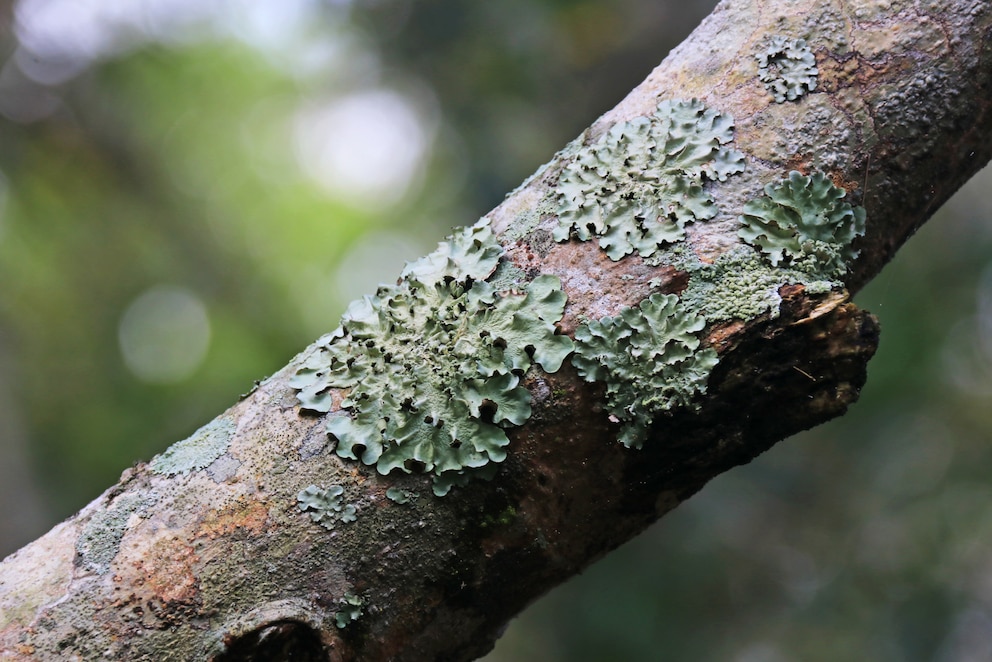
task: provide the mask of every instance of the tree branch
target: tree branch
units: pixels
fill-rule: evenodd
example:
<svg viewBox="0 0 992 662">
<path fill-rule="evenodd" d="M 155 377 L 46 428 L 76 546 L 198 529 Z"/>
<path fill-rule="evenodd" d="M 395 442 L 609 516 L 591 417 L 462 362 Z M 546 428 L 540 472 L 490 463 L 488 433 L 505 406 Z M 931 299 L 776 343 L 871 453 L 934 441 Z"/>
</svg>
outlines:
<svg viewBox="0 0 992 662">
<path fill-rule="evenodd" d="M 856 398 L 877 340 L 876 321 L 847 300 L 950 195 L 989 159 L 992 10 L 984 1 L 833 0 L 727 0 L 640 85 L 487 216 L 498 244 L 483 258 L 485 225 L 464 234 L 370 302 L 349 311 L 344 329 L 313 346 L 198 433 L 150 462 L 130 469 L 101 498 L 0 564 L 0 655 L 5 659 L 208 659 L 469 660 L 488 651 L 508 620 L 532 600 L 644 529 L 721 472 L 751 459 L 782 438 L 843 413 Z M 425 417 L 411 390 L 371 391 L 376 375 L 355 376 L 368 356 L 360 334 L 413 299 L 443 290 L 467 312 L 452 323 L 469 324 L 473 305 L 492 322 L 509 307 L 532 329 L 548 323 L 575 341 L 577 353 L 556 370 L 556 335 L 504 331 L 519 344 L 498 344 L 502 331 L 465 336 L 503 361 L 471 378 L 473 431 L 444 453 L 499 469 L 491 480 L 462 480 L 473 472 L 435 456 L 409 455 L 387 433 L 401 416 L 419 436 L 424 425 L 445 431 L 465 422 Z M 374 405 L 382 437 L 370 433 L 361 413 Z M 463 449 L 484 433 L 495 436 L 475 455 Z M 384 477 L 373 465 L 395 460 L 395 469 Z M 555 315 L 556 282 L 568 299 Z M 432 308 L 422 323 L 435 324 L 439 308 Z M 476 357 L 460 344 L 452 355 Z M 418 380 L 435 380 L 426 364 Z"/>
</svg>

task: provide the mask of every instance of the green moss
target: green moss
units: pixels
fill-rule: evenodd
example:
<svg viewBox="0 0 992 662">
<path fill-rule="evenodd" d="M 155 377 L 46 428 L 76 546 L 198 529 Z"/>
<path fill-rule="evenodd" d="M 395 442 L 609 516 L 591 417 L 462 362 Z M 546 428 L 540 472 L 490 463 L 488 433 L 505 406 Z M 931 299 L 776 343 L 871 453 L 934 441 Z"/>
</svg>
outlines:
<svg viewBox="0 0 992 662">
<path fill-rule="evenodd" d="M 679 304 L 678 296 L 655 293 L 635 308 L 624 309 L 618 317 L 606 317 L 580 326 L 576 331 L 577 348 L 572 360 L 581 377 L 589 381 L 606 382 L 606 402 L 608 411 L 621 422 L 620 441 L 628 447 L 642 447 L 650 423 L 655 417 L 679 407 L 694 407 L 696 396 L 705 392 L 708 375 L 717 362 L 716 353 L 711 349 L 699 350 L 699 335 L 707 321 Z"/>
<path fill-rule="evenodd" d="M 557 189 L 559 224 L 554 233 L 556 241 L 565 241 L 573 236 L 585 241 L 598 236 L 600 245 L 614 261 L 636 250 L 642 257 L 652 256 L 660 246 L 683 240 L 687 223 L 715 217 L 716 206 L 712 196 L 702 188 L 707 180 L 723 180 L 744 170 L 744 154 L 724 146 L 733 139 L 733 119 L 693 101 L 663 101 L 653 115 L 616 124 L 595 143 L 582 151 L 562 172 Z"/>
<path fill-rule="evenodd" d="M 172 476 L 206 468 L 226 452 L 236 428 L 235 422 L 227 417 L 221 416 L 206 424 L 187 438 L 174 444 L 164 452 L 153 458 L 149 464 L 150 470 L 156 473 Z"/>
<path fill-rule="evenodd" d="M 141 514 L 156 503 L 157 498 L 143 494 L 126 493 L 116 498 L 110 506 L 94 513 L 81 532 L 75 546 L 77 556 L 76 565 L 101 575 L 109 571 L 111 563 L 118 553 L 121 541 L 127 529 L 128 521 L 133 514 Z"/>
<path fill-rule="evenodd" d="M 765 195 L 746 203 L 740 219 L 742 226 L 738 233 L 740 237 L 766 254 L 773 266 L 783 265 L 826 279 L 834 279 L 843 276 L 859 253 L 851 247 L 853 240 L 865 233 L 865 211 L 863 207 L 853 207 L 842 199 L 847 195 L 845 190 L 835 186 L 825 174 L 818 172 L 805 176 L 793 170 L 787 178 L 764 186 Z"/>
<path fill-rule="evenodd" d="M 565 295 L 556 276 L 542 276 L 504 291 L 486 281 L 496 269 L 503 250 L 484 221 L 444 241 L 437 251 L 406 267 L 398 285 L 382 285 L 376 294 L 351 304 L 338 331 L 322 338 L 290 383 L 299 390 L 300 407 L 320 413 L 329 412 L 331 388 L 351 389 L 342 402 L 343 413 L 328 417 L 327 429 L 337 442 L 335 451 L 339 456 L 375 466 L 380 473 L 423 471 L 435 474 L 435 493 L 443 494 L 477 470 L 505 458 L 506 428 L 522 425 L 531 415 L 531 394 L 520 385 L 522 375 L 535 363 L 548 372 L 556 372 L 574 345 L 568 337 L 556 334 L 555 324 L 564 315 Z"/>
<path fill-rule="evenodd" d="M 816 90 L 818 72 L 814 55 L 803 39 L 790 39 L 777 35 L 770 38 L 761 52 L 756 55 L 759 68 L 758 76 L 777 103 L 796 100 L 807 92 Z"/>
<path fill-rule="evenodd" d="M 312 521 L 319 524 L 328 530 L 332 529 L 339 523 L 350 523 L 357 519 L 355 505 L 345 504 L 341 498 L 345 489 L 339 485 L 333 485 L 326 489 L 321 489 L 315 485 L 311 485 L 297 494 L 298 508 L 309 515 Z"/>
</svg>

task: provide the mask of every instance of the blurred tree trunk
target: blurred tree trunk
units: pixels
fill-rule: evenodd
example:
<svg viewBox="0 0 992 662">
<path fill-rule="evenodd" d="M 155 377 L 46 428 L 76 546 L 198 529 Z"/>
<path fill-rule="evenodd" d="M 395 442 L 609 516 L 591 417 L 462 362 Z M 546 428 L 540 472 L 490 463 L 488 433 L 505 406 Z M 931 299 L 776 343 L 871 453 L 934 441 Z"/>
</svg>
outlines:
<svg viewBox="0 0 992 662">
<path fill-rule="evenodd" d="M 552 242 L 556 218 L 547 208 L 565 165 L 617 123 L 653 114 L 660 101 L 695 98 L 735 121 L 733 147 L 745 154 L 745 172 L 707 186 L 719 208 L 733 210 L 690 228 L 689 243 L 702 263 L 713 263 L 739 242 L 737 214 L 766 187 L 795 171 L 825 174 L 851 204 L 865 207 L 868 230 L 855 244 L 860 257 L 830 292 L 791 283 L 779 288 L 778 316 L 768 312 L 706 325 L 702 342 L 720 356 L 698 411 L 680 410 L 656 420 L 641 451 L 616 443 L 619 427 L 603 408 L 603 385 L 583 381 L 569 363 L 551 376 L 533 368 L 523 381 L 533 395 L 533 415 L 523 426 L 509 430 L 509 454 L 493 481 L 474 481 L 442 498 L 433 497 L 427 476 L 386 476 L 328 452 L 324 419 L 301 413 L 289 380 L 301 364 L 298 358 L 169 455 L 170 462 L 135 466 L 95 502 L 0 564 L 0 659 L 129 659 L 470 660 L 487 652 L 510 618 L 531 601 L 647 527 L 721 472 L 750 460 L 779 440 L 844 412 L 857 396 L 878 336 L 874 318 L 847 301 L 951 194 L 989 159 L 992 142 L 989 83 L 992 78 L 992 10 L 984 0 L 727 0 L 639 86 L 488 216 L 511 262 L 524 273 L 557 275 L 569 299 L 559 330 L 571 335 L 580 323 L 635 306 L 653 290 L 680 293 L 688 277 L 676 264 L 652 264 L 634 255 L 612 262 L 594 241 Z M 358 518 L 327 531 L 298 510 L 297 494 L 310 484 L 342 484 Z M 815 58 L 815 83 L 779 103 L 759 73 L 785 74 L 788 47 L 802 52 L 801 37 Z M 397 486 L 414 495 L 405 505 L 386 498 L 386 489 Z"/>
</svg>

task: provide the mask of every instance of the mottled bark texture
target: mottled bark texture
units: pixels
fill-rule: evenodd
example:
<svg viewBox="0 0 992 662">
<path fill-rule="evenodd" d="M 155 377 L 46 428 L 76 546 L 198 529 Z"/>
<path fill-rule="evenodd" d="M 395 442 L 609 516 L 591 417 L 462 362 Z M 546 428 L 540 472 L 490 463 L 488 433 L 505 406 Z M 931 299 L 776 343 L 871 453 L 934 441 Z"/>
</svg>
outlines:
<svg viewBox="0 0 992 662">
<path fill-rule="evenodd" d="M 786 436 L 841 414 L 856 398 L 879 332 L 872 316 L 850 304 L 840 283 L 828 291 L 795 283 L 779 287 L 779 312 L 707 323 L 700 346 L 714 348 L 719 357 L 697 411 L 684 407 L 657 418 L 641 451 L 617 444 L 618 424 L 604 408 L 604 385 L 583 381 L 569 362 L 551 376 L 533 366 L 522 381 L 533 395 L 533 414 L 524 425 L 509 430 L 508 455 L 493 481 L 476 480 L 438 499 L 422 474 L 379 476 L 374 469 L 332 454 L 323 418 L 303 413 L 288 382 L 298 363 L 276 374 L 226 412 L 191 444 L 150 465 L 139 464 L 95 502 L 0 564 L 0 659 L 143 659 L 470 660 L 488 651 L 508 620 L 532 600 L 635 535 L 722 472 L 749 460 Z M 571 335 L 580 323 L 635 306 L 652 291 L 681 294 L 690 278 L 678 264 L 631 255 L 611 261 L 595 241 L 553 241 L 558 200 L 553 196 L 564 168 L 616 123 L 652 114 L 661 101 L 694 98 L 736 121 L 732 146 L 745 157 L 745 171 L 704 185 L 720 210 L 711 220 L 688 224 L 686 244 L 699 264 L 713 263 L 739 241 L 741 209 L 790 172 L 822 173 L 867 213 L 866 233 L 853 244 L 861 255 L 840 279 L 853 292 L 869 280 L 936 208 L 989 159 L 991 146 L 992 9 L 985 0 L 727 0 L 635 90 L 488 216 L 508 255 L 521 272 L 557 274 L 569 299 L 559 330 Z M 815 87 L 777 88 L 758 76 L 762 61 L 783 63 L 779 49 L 802 38 L 816 63 Z M 298 509 L 297 494 L 310 484 L 343 486 L 342 500 L 355 507 L 356 520 L 323 528 Z M 391 487 L 413 495 L 405 505 L 385 497 Z"/>
</svg>

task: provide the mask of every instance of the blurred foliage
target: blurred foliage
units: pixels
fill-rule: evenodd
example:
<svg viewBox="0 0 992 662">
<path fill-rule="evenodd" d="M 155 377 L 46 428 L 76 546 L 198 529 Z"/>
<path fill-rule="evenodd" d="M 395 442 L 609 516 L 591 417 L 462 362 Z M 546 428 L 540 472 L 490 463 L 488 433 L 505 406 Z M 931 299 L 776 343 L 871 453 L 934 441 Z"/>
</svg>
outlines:
<svg viewBox="0 0 992 662">
<path fill-rule="evenodd" d="M 442 0 L 288 1 L 259 14 L 258 3 L 199 3 L 195 19 L 179 20 L 194 5 L 176 0 L 125 3 L 141 20 L 84 19 L 112 3 L 78 3 L 63 11 L 72 40 L 28 39 L 42 2 L 21 0 L 16 31 L 0 37 L 0 410 L 0 552 L 11 551 L 97 495 L 129 464 L 152 455 L 201 426 L 320 334 L 332 328 L 348 300 L 399 274 L 403 261 L 427 252 L 451 226 L 470 223 L 642 79 L 715 3 L 711 0 L 675 3 L 646 0 L 515 0 L 493 4 Z M 490 660 L 884 660 L 992 660 L 992 525 L 989 432 L 992 428 L 992 204 L 981 192 L 991 176 L 985 173 L 934 218 L 858 300 L 882 318 L 882 343 L 860 403 L 844 418 L 783 443 L 748 466 L 723 475 L 664 521 L 542 600 L 511 626 Z M 178 312 L 163 311 L 170 333 L 135 349 L 153 365 L 205 341 L 206 352 L 185 373 L 144 371 L 127 354 L 126 331 L 142 296 L 166 287 L 207 312 L 209 335 Z M 361 119 L 391 117 L 412 155 L 405 171 L 395 144 L 375 145 Z M 327 121 L 356 99 L 353 135 L 337 133 Z M 340 153 L 349 143 L 385 150 L 385 160 Z M 380 189 L 357 176 L 387 176 L 403 185 Z M 83 33 L 101 37 L 73 52 Z"/>
</svg>

